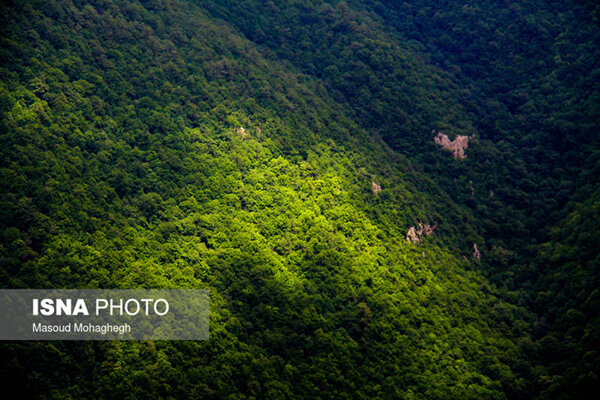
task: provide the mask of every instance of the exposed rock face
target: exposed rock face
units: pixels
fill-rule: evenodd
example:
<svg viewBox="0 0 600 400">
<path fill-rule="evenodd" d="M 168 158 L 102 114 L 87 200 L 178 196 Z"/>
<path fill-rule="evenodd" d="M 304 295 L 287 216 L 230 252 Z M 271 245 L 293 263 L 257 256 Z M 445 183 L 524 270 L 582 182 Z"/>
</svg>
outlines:
<svg viewBox="0 0 600 400">
<path fill-rule="evenodd" d="M 463 159 L 467 157 L 464 152 L 468 147 L 469 138 L 466 136 L 458 136 L 451 142 L 447 135 L 442 132 L 438 132 L 437 136 L 434 138 L 434 142 L 446 149 L 452 151 L 454 157 L 458 159 Z"/>
<path fill-rule="evenodd" d="M 372 182 L 372 190 L 375 195 L 376 195 L 382 190 L 380 185 L 375 182 Z"/>
<path fill-rule="evenodd" d="M 239 129 L 238 127 L 236 131 L 240 136 L 241 134 L 242 138 L 246 138 L 247 136 L 247 134 L 244 128 L 243 127 L 239 127 Z"/>
<path fill-rule="evenodd" d="M 413 226 L 411 226 L 408 231 L 406 236 L 406 240 L 411 243 L 419 242 L 420 240 L 420 239 L 416 233 L 415 227 Z"/>
<path fill-rule="evenodd" d="M 410 243 L 416 243 L 420 241 L 424 236 L 428 236 L 432 234 L 437 227 L 437 222 L 433 226 L 426 224 L 418 223 L 418 228 L 411 226 L 408 231 L 406 236 L 406 240 Z"/>
<path fill-rule="evenodd" d="M 473 245 L 473 257 L 477 259 L 477 260 L 481 259 L 481 254 L 477 247 L 477 246 L 474 242 Z"/>
</svg>

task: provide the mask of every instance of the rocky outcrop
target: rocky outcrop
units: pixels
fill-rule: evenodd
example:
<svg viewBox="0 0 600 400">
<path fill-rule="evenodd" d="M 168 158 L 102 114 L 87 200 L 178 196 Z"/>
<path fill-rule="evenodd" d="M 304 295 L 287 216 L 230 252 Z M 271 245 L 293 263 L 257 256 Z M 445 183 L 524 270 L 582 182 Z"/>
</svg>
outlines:
<svg viewBox="0 0 600 400">
<path fill-rule="evenodd" d="M 421 241 L 423 237 L 431 235 L 437 227 L 437 223 L 432 226 L 427 224 L 418 223 L 418 227 L 411 226 L 408 231 L 406 236 L 406 240 L 410 243 L 416 243 Z"/>
<path fill-rule="evenodd" d="M 460 135 L 456 137 L 452 142 L 447 135 L 442 132 L 438 132 L 437 136 L 434 139 L 435 143 L 439 145 L 448 150 L 452 151 L 454 158 L 461 159 L 466 158 L 465 151 L 468 147 L 469 137 Z"/>
<path fill-rule="evenodd" d="M 477 246 L 474 242 L 473 244 L 473 257 L 478 260 L 481 259 L 481 254 L 477 247 Z"/>
<path fill-rule="evenodd" d="M 372 182 L 372 190 L 375 195 L 379 195 L 378 194 L 382 189 L 380 185 L 375 182 Z"/>
</svg>

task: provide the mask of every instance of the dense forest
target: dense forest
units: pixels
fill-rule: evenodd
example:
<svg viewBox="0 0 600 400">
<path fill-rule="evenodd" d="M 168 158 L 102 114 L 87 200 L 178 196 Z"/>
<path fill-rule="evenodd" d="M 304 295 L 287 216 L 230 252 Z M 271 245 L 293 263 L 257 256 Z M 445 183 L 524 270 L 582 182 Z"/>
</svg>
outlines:
<svg viewBox="0 0 600 400">
<path fill-rule="evenodd" d="M 0 4 L 0 288 L 197 288 L 210 290 L 210 339 L 206 341 L 0 342 L 2 388 L 16 398 L 75 399 L 600 399 L 600 42 L 600 7 L 594 1 L 515 1 L 282 0 L 278 1 L 238 0 L 8 0 Z"/>
</svg>

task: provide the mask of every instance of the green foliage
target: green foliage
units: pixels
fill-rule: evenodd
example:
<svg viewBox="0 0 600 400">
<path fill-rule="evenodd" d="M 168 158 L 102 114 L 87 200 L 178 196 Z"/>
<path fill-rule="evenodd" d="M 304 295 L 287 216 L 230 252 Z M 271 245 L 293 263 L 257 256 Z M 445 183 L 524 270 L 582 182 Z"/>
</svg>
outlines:
<svg viewBox="0 0 600 400">
<path fill-rule="evenodd" d="M 2 287 L 129 288 L 207 288 L 211 294 L 211 337 L 207 342 L 2 343 L 2 373 L 22 398 L 390 399 L 498 399 L 588 397 L 598 386 L 598 192 L 598 134 L 592 129 L 598 118 L 597 30 L 577 6 L 569 13 L 553 15 L 563 4 L 515 4 L 499 13 L 491 2 L 438 6 L 428 1 L 398 4 L 393 1 L 336 2 L 184 1 L 32 1 L 0 5 L 0 160 L 0 280 Z M 432 129 L 473 136 L 466 160 L 454 160 L 433 143 Z M 420 222 L 440 224 L 434 234 L 415 245 L 404 240 L 408 228 Z M 483 250 L 481 262 L 471 257 L 473 242 Z M 372 181 L 383 187 L 377 195 L 371 191 Z"/>
</svg>

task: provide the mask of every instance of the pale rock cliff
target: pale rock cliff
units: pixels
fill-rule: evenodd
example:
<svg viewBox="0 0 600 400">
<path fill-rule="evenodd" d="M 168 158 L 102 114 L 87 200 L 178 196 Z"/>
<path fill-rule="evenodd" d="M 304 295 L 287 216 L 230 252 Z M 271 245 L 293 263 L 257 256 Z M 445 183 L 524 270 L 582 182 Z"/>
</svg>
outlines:
<svg viewBox="0 0 600 400">
<path fill-rule="evenodd" d="M 460 135 L 456 137 L 452 142 L 447 135 L 442 132 L 438 132 L 437 136 L 434 139 L 435 143 L 439 145 L 448 150 L 452 151 L 454 158 L 461 159 L 466 159 L 465 151 L 468 147 L 469 137 Z"/>
<path fill-rule="evenodd" d="M 416 243 L 420 241 L 424 236 L 428 236 L 432 234 L 437 227 L 437 223 L 432 226 L 427 224 L 418 223 L 418 228 L 411 226 L 408 231 L 406 236 L 406 240 L 410 243 Z"/>
</svg>

